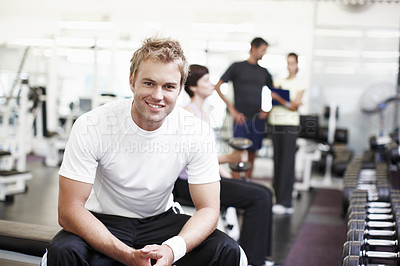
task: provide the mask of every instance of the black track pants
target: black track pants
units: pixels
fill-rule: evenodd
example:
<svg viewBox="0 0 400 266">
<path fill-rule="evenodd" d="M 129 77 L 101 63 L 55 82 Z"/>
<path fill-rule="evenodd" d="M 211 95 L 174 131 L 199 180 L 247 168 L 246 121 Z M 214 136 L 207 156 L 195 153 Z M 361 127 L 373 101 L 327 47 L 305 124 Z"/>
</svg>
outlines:
<svg viewBox="0 0 400 266">
<path fill-rule="evenodd" d="M 171 237 L 177 235 L 190 216 L 179 214 L 175 214 L 172 209 L 162 214 L 144 219 L 137 219 L 108 215 L 94 214 L 108 229 L 111 233 L 123 242 L 137 250 L 148 244 L 160 244 Z M 62 229 L 54 238 L 49 245 L 47 249 L 47 266 L 79 266 L 83 265 L 100 266 L 124 265 L 116 261 L 95 250 L 91 247 L 80 237 Z M 183 265 L 203 266 L 208 265 L 239 265 L 240 257 L 240 250 L 238 244 L 223 232 L 216 230 L 201 244 L 175 263 L 173 264 L 178 266 Z"/>
</svg>

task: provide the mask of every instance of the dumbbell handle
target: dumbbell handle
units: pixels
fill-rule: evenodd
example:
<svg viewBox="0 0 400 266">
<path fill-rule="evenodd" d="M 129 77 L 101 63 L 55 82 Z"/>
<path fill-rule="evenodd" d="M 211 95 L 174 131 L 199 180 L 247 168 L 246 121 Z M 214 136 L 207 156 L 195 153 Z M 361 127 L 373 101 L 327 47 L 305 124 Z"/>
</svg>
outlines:
<svg viewBox="0 0 400 266">
<path fill-rule="evenodd" d="M 397 246 L 398 242 L 397 240 L 390 240 L 372 239 L 364 239 L 363 243 L 366 244 L 373 246 Z"/>
<path fill-rule="evenodd" d="M 246 150 L 250 148 L 253 144 L 253 142 L 249 139 L 247 138 L 237 137 L 229 140 L 228 143 L 231 147 L 237 150 Z"/>
<path fill-rule="evenodd" d="M 392 209 L 390 208 L 367 208 L 364 206 L 357 205 L 355 206 L 351 206 L 350 204 L 349 209 L 349 211 L 360 211 L 365 210 L 370 214 L 387 214 L 392 213 Z"/>
<path fill-rule="evenodd" d="M 357 189 L 370 191 L 377 188 L 376 184 L 367 184 L 357 183 L 356 188 Z"/>
<path fill-rule="evenodd" d="M 367 218 L 371 220 L 391 220 L 393 219 L 393 215 L 391 214 L 371 214 L 367 215 Z"/>
<path fill-rule="evenodd" d="M 396 225 L 396 224 L 397 223 L 393 222 L 377 221 L 367 221 L 366 224 L 367 226 L 372 227 L 383 227 L 381 228 L 392 227 Z"/>
<path fill-rule="evenodd" d="M 367 177 L 363 178 L 358 178 L 357 182 L 360 184 L 367 184 L 376 183 L 377 180 L 376 177 Z"/>
<path fill-rule="evenodd" d="M 391 207 L 391 203 L 387 202 L 370 202 L 364 201 L 352 200 L 349 205 L 357 205 L 355 206 L 361 205 L 372 208 L 389 208 Z"/>
<path fill-rule="evenodd" d="M 349 209 L 361 210 L 366 209 L 368 213 L 373 214 L 387 214 L 392 213 L 392 209 L 390 208 L 367 208 L 363 207 L 356 205 L 358 206 L 350 206 Z"/>
<path fill-rule="evenodd" d="M 376 220 L 380 221 L 387 220 L 393 220 L 394 218 L 392 214 L 367 214 L 366 216 L 364 212 L 353 212 L 355 213 L 351 213 L 349 219 L 365 219 L 363 218 L 353 218 L 356 217 L 364 217 L 364 215 L 367 220 Z"/>
<path fill-rule="evenodd" d="M 364 232 L 364 234 L 366 234 L 370 236 L 392 236 L 396 235 L 396 231 L 384 230 L 373 230 L 365 229 Z"/>
<path fill-rule="evenodd" d="M 364 219 L 350 219 L 347 224 L 348 228 L 353 229 L 357 229 L 355 228 L 351 228 L 355 225 L 357 225 L 357 227 L 361 226 L 364 227 L 359 229 L 361 229 L 374 227 L 383 228 L 395 227 L 396 226 L 396 222 L 392 221 L 367 221 Z"/>
<path fill-rule="evenodd" d="M 365 251 L 365 250 L 360 252 L 360 255 L 365 257 L 374 258 L 394 259 L 398 258 L 399 257 L 399 253 L 388 252 L 378 251 Z"/>
</svg>

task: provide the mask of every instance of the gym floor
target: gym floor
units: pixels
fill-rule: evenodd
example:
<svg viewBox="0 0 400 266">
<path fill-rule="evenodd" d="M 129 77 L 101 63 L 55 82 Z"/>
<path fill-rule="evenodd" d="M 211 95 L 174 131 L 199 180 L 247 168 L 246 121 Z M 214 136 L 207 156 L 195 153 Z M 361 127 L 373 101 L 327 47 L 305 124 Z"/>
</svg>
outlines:
<svg viewBox="0 0 400 266">
<path fill-rule="evenodd" d="M 28 223 L 44 225 L 57 226 L 58 175 L 58 168 L 46 167 L 43 164 L 43 159 L 39 157 L 29 156 L 28 161 L 28 170 L 32 172 L 33 178 L 27 182 L 28 189 L 27 193 L 15 195 L 13 202 L 0 202 L 0 219 Z M 289 253 L 312 202 L 315 196 L 315 190 L 313 190 L 299 192 L 298 197 L 293 201 L 295 212 L 293 215 L 273 216 L 273 238 L 272 255 L 271 259 L 278 265 L 283 265 L 286 258 Z M 263 177 L 262 172 L 261 165 L 268 166 L 268 164 L 260 161 L 262 159 L 256 159 L 255 167 L 258 167 L 258 171 L 255 170 L 255 181 L 269 186 L 271 181 L 267 176 Z"/>
</svg>

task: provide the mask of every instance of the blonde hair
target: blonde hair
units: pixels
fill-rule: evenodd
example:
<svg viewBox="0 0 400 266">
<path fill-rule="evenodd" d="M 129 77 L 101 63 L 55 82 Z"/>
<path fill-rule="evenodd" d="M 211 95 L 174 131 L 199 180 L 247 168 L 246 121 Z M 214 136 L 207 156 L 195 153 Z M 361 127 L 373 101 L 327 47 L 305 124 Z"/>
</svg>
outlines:
<svg viewBox="0 0 400 266">
<path fill-rule="evenodd" d="M 182 88 L 187 79 L 188 73 L 188 64 L 186 58 L 179 42 L 175 40 L 168 38 L 160 38 L 150 37 L 152 38 L 147 38 L 139 49 L 135 51 L 130 61 L 131 62 L 130 71 L 130 77 L 133 83 L 141 63 L 147 60 L 153 60 L 157 62 L 168 63 L 173 62 L 177 64 L 181 74 L 180 87 Z"/>
</svg>

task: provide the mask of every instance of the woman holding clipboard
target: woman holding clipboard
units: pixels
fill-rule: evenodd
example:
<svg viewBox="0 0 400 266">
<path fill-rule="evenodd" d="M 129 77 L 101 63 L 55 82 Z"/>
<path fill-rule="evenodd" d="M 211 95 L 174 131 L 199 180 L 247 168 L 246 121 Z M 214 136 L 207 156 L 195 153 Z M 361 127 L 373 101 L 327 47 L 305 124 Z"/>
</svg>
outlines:
<svg viewBox="0 0 400 266">
<path fill-rule="evenodd" d="M 292 214 L 294 211 L 292 205 L 292 195 L 295 178 L 295 164 L 296 142 L 300 123 L 299 118 L 298 109 L 301 104 L 305 88 L 305 83 L 301 78 L 297 77 L 298 67 L 298 56 L 294 52 L 287 55 L 287 68 L 289 73 L 288 77 L 281 79 L 275 79 L 274 86 L 276 89 L 271 89 L 271 96 L 273 100 L 273 107 L 268 116 L 269 122 L 271 126 L 271 134 L 274 152 L 274 172 L 273 187 L 275 191 L 276 203 L 273 207 L 273 214 Z"/>
</svg>

